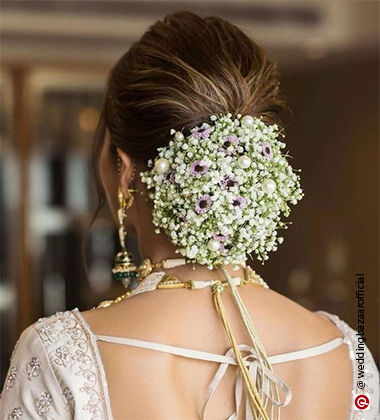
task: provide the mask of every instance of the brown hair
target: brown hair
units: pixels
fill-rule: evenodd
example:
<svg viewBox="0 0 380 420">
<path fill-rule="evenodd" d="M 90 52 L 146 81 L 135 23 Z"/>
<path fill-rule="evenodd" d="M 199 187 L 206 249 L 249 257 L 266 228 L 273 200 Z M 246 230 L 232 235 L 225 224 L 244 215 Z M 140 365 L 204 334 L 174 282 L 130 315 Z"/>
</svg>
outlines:
<svg viewBox="0 0 380 420">
<path fill-rule="evenodd" d="M 276 64 L 269 61 L 262 49 L 236 26 L 218 17 L 201 17 L 191 12 L 183 11 L 171 14 L 151 26 L 144 34 L 118 61 L 110 72 L 92 151 L 92 167 L 98 195 L 98 205 L 88 227 L 87 232 L 105 202 L 105 193 L 99 177 L 99 157 L 107 127 L 110 134 L 112 156 L 115 160 L 116 172 L 116 147 L 120 148 L 136 161 L 147 163 L 148 159 L 156 157 L 158 147 L 167 145 L 170 137 L 169 132 L 172 128 L 186 132 L 195 125 L 207 120 L 211 114 L 221 113 L 261 115 L 264 122 L 281 124 L 280 112 L 288 109 L 286 99 L 279 91 L 280 77 Z"/>
</svg>

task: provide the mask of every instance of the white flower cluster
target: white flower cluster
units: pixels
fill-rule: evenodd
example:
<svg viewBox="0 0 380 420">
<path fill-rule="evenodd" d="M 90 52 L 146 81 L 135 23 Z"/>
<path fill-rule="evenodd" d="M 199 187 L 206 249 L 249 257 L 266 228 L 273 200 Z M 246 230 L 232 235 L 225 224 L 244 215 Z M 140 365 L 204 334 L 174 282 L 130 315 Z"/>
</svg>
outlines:
<svg viewBox="0 0 380 420">
<path fill-rule="evenodd" d="M 219 263 L 227 264 L 246 261 L 247 255 L 254 253 L 263 264 L 268 258 L 268 252 L 277 250 L 277 245 L 283 241 L 283 237 L 276 237 L 280 228 L 287 228 L 287 223 L 280 220 L 281 213 L 288 217 L 290 210 L 288 203 L 296 204 L 304 195 L 300 185 L 300 178 L 294 171 L 281 151 L 286 145 L 277 138 L 280 134 L 277 124 L 267 125 L 260 118 L 238 114 L 235 119 L 230 113 L 211 116 L 209 122 L 193 128 L 188 136 L 173 129 L 169 132 L 173 137 L 168 146 L 158 148 L 158 156 L 153 163 L 152 158 L 148 162 L 149 170 L 140 173 L 141 179 L 153 191 L 150 195 L 154 202 L 153 223 L 158 228 L 154 231 L 159 234 L 162 230 L 168 235 L 180 254 L 210 268 Z"/>
</svg>

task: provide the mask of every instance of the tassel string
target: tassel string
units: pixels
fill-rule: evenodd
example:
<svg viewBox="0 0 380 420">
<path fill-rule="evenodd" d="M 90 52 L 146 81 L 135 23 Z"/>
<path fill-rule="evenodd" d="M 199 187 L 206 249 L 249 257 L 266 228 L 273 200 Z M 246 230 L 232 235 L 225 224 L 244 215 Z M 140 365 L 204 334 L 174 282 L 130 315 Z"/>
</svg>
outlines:
<svg viewBox="0 0 380 420">
<path fill-rule="evenodd" d="M 262 373 L 267 369 L 273 372 L 273 369 L 269 361 L 264 348 L 253 324 L 250 316 L 233 280 L 228 272 L 222 264 L 218 264 L 217 267 L 230 286 L 234 301 L 237 306 L 245 326 L 251 339 L 252 345 L 257 354 L 257 361 L 260 367 L 259 371 Z M 260 392 L 260 405 L 264 412 L 267 417 L 265 410 L 270 399 L 271 403 L 273 400 L 280 401 L 278 385 L 270 380 L 269 385 L 266 376 L 262 374 L 261 375 L 257 375 L 256 382 Z M 271 406 L 271 419 L 280 419 L 280 407 L 276 406 L 272 402 Z M 228 322 L 226 319 L 227 324 L 223 321 L 226 331 Z M 219 303 L 221 302 L 221 298 L 219 296 Z M 266 391 L 269 386 L 269 392 Z M 267 394 L 271 397 L 268 399 Z M 232 331 L 229 332 L 232 336 Z M 263 419 L 269 419 L 265 417 Z M 255 388 L 257 392 L 256 385 Z"/>
<path fill-rule="evenodd" d="M 251 409 L 255 419 L 256 420 L 264 419 L 265 420 L 270 420 L 261 402 L 260 395 L 253 381 L 245 364 L 237 343 L 228 320 L 221 297 L 221 293 L 223 292 L 223 287 L 219 282 L 213 286 L 214 303 L 221 318 L 231 344 L 233 348 L 238 365 L 242 372 L 243 378 L 247 386 L 248 395 Z"/>
</svg>

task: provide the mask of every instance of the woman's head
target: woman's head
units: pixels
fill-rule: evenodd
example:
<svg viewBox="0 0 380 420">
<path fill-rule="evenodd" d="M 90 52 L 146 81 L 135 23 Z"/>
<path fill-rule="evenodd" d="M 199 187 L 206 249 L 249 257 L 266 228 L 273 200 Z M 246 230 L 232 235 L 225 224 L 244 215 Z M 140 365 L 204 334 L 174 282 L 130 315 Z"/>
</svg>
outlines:
<svg viewBox="0 0 380 420">
<path fill-rule="evenodd" d="M 286 102 L 279 90 L 279 74 L 275 64 L 270 62 L 261 48 L 234 25 L 218 17 L 201 17 L 190 12 L 178 12 L 167 16 L 150 27 L 140 40 L 134 43 L 110 71 L 103 105 L 93 147 L 93 159 L 100 197 L 99 208 L 104 202 L 104 186 L 111 208 L 115 208 L 118 181 L 116 167 L 117 148 L 121 151 L 127 168 L 124 184 L 128 182 L 128 175 L 131 171 L 127 164 L 133 163 L 138 165 L 139 170 L 146 166 L 147 161 L 156 157 L 158 147 L 167 145 L 170 139 L 169 131 L 173 128 L 187 132 L 190 128 L 208 119 L 211 114 L 222 113 L 261 115 L 264 122 L 281 124 L 280 113 L 287 107 Z"/>
</svg>

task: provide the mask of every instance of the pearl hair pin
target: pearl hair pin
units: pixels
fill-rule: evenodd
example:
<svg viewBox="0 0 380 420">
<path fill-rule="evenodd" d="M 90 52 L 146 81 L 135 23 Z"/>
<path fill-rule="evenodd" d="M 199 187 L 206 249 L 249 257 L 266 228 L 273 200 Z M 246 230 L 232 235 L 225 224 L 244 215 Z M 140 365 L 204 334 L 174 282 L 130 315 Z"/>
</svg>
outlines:
<svg viewBox="0 0 380 420">
<path fill-rule="evenodd" d="M 209 241 L 208 242 L 208 249 L 211 251 L 217 251 L 220 247 L 220 242 L 216 240 L 212 239 Z"/>
<path fill-rule="evenodd" d="M 182 132 L 177 131 L 174 136 L 175 138 L 175 140 L 180 141 L 182 141 L 184 138 L 184 136 Z"/>
<path fill-rule="evenodd" d="M 262 183 L 262 188 L 264 192 L 269 193 L 273 193 L 276 189 L 276 184 L 273 180 L 269 179 L 265 179 Z"/>
<path fill-rule="evenodd" d="M 157 159 L 154 165 L 154 167 L 155 171 L 159 174 L 163 174 L 167 172 L 169 169 L 169 162 L 167 159 L 163 158 L 158 158 L 160 159 Z"/>
<path fill-rule="evenodd" d="M 243 169 L 247 169 L 250 165 L 251 164 L 251 160 L 248 156 L 244 155 L 239 157 L 238 162 L 239 167 Z"/>
<path fill-rule="evenodd" d="M 253 125 L 254 121 L 253 117 L 249 115 L 246 115 L 242 117 L 240 121 L 242 126 L 249 127 L 251 127 Z"/>
</svg>

